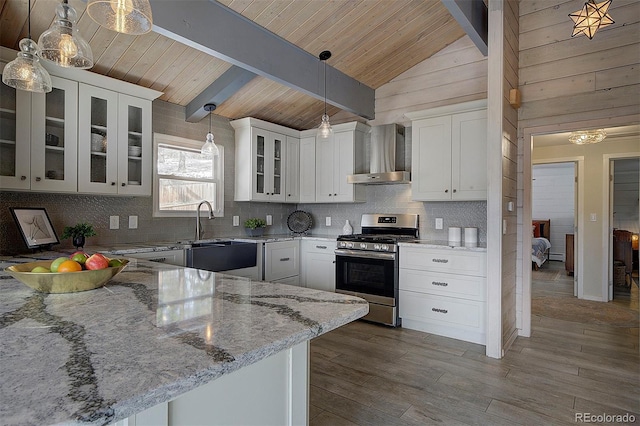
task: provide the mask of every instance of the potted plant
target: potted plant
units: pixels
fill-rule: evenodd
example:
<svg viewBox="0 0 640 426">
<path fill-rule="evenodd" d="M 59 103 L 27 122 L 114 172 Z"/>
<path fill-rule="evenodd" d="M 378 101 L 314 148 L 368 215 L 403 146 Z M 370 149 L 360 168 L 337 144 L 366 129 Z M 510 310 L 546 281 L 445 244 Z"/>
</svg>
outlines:
<svg viewBox="0 0 640 426">
<path fill-rule="evenodd" d="M 266 226 L 265 220 L 258 218 L 251 218 L 246 220 L 244 224 L 246 231 L 249 236 L 261 236 L 264 234 L 264 230 Z"/>
<path fill-rule="evenodd" d="M 97 235 L 91 224 L 85 223 L 79 223 L 74 226 L 69 226 L 65 227 L 61 239 L 72 238 L 73 240 L 73 244 L 78 250 L 84 247 L 85 242 L 85 238 L 88 237 Z"/>
</svg>

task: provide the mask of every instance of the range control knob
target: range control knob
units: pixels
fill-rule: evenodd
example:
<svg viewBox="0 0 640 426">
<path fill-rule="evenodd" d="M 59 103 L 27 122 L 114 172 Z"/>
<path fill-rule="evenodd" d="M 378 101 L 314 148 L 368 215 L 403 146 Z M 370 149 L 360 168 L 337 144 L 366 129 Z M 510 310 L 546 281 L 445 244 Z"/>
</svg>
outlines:
<svg viewBox="0 0 640 426">
<path fill-rule="evenodd" d="M 380 246 L 380 250 L 383 251 L 387 251 L 389 250 L 389 246 L 387 244 L 383 244 Z"/>
<path fill-rule="evenodd" d="M 360 243 L 360 248 L 363 249 L 367 249 L 367 244 L 365 243 Z"/>
<path fill-rule="evenodd" d="M 351 242 L 346 242 L 345 245 L 348 248 L 353 248 L 354 244 Z"/>
<path fill-rule="evenodd" d="M 374 244 L 374 250 L 378 251 L 382 250 L 382 246 L 379 244 Z"/>
</svg>

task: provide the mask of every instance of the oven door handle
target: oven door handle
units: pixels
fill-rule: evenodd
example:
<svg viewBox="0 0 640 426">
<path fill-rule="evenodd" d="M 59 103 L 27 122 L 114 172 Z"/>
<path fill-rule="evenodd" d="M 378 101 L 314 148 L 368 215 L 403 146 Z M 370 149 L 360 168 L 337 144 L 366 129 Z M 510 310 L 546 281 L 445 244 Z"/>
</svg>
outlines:
<svg viewBox="0 0 640 426">
<path fill-rule="evenodd" d="M 337 255 L 335 256 L 340 256 L 360 258 L 375 259 L 392 260 L 396 260 L 396 254 L 394 253 L 373 252 L 365 251 L 353 250 L 341 249 L 337 249 L 333 252 Z"/>
</svg>

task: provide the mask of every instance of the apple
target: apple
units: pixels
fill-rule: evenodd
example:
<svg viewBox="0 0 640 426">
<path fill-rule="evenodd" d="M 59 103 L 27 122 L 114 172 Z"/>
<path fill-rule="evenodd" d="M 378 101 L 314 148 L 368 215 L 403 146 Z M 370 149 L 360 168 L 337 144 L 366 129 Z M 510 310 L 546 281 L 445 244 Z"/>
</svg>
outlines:
<svg viewBox="0 0 640 426">
<path fill-rule="evenodd" d="M 117 259 L 113 258 L 115 259 L 110 259 L 108 263 L 109 267 L 119 267 L 123 265 L 123 261 L 121 259 Z"/>
<path fill-rule="evenodd" d="M 69 260 L 69 258 L 65 257 L 59 257 L 52 262 L 50 266 L 50 271 L 53 272 L 57 272 L 58 270 L 59 265 L 65 261 Z"/>
<path fill-rule="evenodd" d="M 70 257 L 70 259 L 75 261 L 79 263 L 80 265 L 84 265 L 86 261 L 89 257 L 86 253 L 80 251 L 73 253 Z"/>
<path fill-rule="evenodd" d="M 104 269 L 109 266 L 109 261 L 103 254 L 97 253 L 93 255 L 86 259 L 85 265 L 86 269 L 91 270 L 95 270 Z"/>
<path fill-rule="evenodd" d="M 47 273 L 51 272 L 50 270 L 45 267 L 40 266 L 36 266 L 30 271 L 33 273 Z"/>
</svg>

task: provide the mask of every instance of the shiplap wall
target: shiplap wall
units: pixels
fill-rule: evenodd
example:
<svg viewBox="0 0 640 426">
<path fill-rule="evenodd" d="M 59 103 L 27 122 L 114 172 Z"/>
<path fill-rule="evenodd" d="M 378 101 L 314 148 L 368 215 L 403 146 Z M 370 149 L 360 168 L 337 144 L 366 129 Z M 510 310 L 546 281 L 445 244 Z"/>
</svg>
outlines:
<svg viewBox="0 0 640 426">
<path fill-rule="evenodd" d="M 403 115 L 408 112 L 424 110 L 436 107 L 487 98 L 487 58 L 482 55 L 468 37 L 464 36 L 444 49 L 385 84 L 376 90 L 375 120 L 370 121 L 369 125 L 377 125 L 395 123 L 400 123 L 409 126 L 411 122 Z"/>
<path fill-rule="evenodd" d="M 640 186 L 640 159 L 630 159 L 614 160 L 614 186 L 613 207 L 614 217 L 612 226 L 618 229 L 627 230 L 636 234 L 640 232 L 639 202 Z"/>
<path fill-rule="evenodd" d="M 574 198 L 574 185 L 575 163 L 554 163 L 534 165 L 532 172 L 533 179 L 532 186 L 532 215 L 534 219 L 545 220 L 550 218 L 550 241 L 551 245 L 550 254 L 550 260 L 565 261 L 565 234 L 573 234 L 575 205 Z"/>
<path fill-rule="evenodd" d="M 509 90 L 518 87 L 519 47 L 519 2 L 515 0 L 504 0 L 503 28 L 503 51 L 504 59 L 503 63 L 502 154 L 502 218 L 507 222 L 507 231 L 502 237 L 502 330 L 503 350 L 508 349 L 516 335 L 517 322 L 516 301 L 517 296 L 516 279 L 518 242 L 517 227 L 517 213 L 514 208 L 510 212 L 507 208 L 510 202 L 515 205 L 517 201 L 517 176 L 518 139 L 517 135 L 518 121 L 518 112 L 509 103 Z"/>
</svg>

